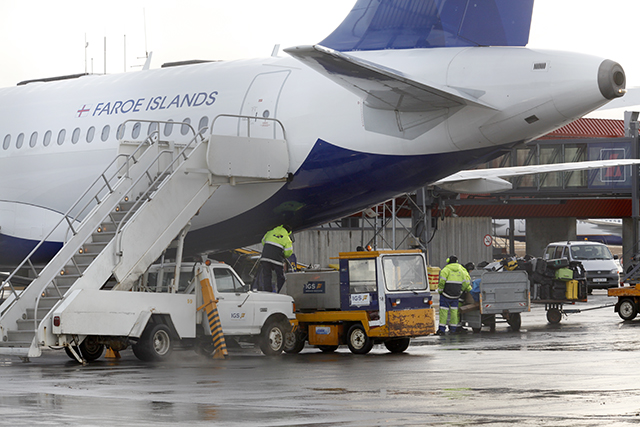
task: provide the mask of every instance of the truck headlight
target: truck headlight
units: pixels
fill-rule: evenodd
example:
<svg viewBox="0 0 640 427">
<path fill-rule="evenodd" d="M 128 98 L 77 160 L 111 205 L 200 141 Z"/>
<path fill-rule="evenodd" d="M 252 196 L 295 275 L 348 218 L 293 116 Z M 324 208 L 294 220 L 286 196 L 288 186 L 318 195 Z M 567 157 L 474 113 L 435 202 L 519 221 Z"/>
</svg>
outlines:
<svg viewBox="0 0 640 427">
<path fill-rule="evenodd" d="M 609 272 L 612 274 L 616 274 L 618 273 L 618 269 L 613 269 Z"/>
</svg>

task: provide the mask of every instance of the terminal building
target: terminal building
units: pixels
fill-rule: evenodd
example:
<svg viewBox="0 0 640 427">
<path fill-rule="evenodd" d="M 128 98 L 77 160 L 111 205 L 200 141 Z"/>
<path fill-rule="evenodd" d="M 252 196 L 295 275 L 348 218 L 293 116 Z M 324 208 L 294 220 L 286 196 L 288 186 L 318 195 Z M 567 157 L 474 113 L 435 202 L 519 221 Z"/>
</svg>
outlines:
<svg viewBox="0 0 640 427">
<path fill-rule="evenodd" d="M 296 252 L 299 260 L 324 266 L 332 263 L 329 257 L 341 251 L 354 250 L 357 246 L 381 248 L 421 248 L 427 250 L 430 265 L 442 266 L 449 255 L 455 254 L 464 262 L 490 261 L 499 255 L 495 253 L 492 219 L 510 220 L 512 235 L 506 253 L 514 253 L 514 220 L 526 218 L 526 254 L 539 257 L 549 242 L 576 239 L 576 219 L 622 219 L 623 239 L 621 254 L 624 261 L 628 261 L 637 251 L 638 231 L 633 227 L 637 222 L 638 190 L 634 183 L 632 167 L 625 166 L 585 171 L 543 173 L 510 178 L 513 188 L 504 192 L 482 195 L 456 194 L 428 187 L 371 208 L 359 214 L 296 235 Z M 481 167 L 504 167 L 597 160 L 637 158 L 638 132 L 637 115 L 627 113 L 625 120 L 583 118 L 529 143 L 504 150 L 504 155 Z M 635 195 L 636 213 L 632 210 Z"/>
</svg>

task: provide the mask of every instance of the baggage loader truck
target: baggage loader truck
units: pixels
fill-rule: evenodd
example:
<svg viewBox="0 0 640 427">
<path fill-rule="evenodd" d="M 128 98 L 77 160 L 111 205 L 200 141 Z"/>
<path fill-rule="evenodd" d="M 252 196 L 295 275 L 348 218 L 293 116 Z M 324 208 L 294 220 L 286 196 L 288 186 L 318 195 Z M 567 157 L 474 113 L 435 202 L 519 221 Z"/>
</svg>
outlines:
<svg viewBox="0 0 640 427">
<path fill-rule="evenodd" d="M 299 353 L 307 342 L 325 352 L 335 351 L 340 345 L 347 345 L 353 354 L 367 354 L 376 343 L 383 343 L 391 353 L 402 353 L 408 348 L 411 338 L 435 333 L 436 328 L 432 297 L 430 292 L 424 255 L 419 251 L 387 251 L 383 250 L 339 253 L 339 270 L 310 270 L 288 274 L 282 291 L 293 297 L 296 304 L 297 331 L 288 335 L 284 352 Z"/>
<path fill-rule="evenodd" d="M 283 351 L 286 335 L 290 333 L 295 318 L 292 298 L 286 295 L 251 291 L 229 265 L 207 260 L 205 262 L 193 263 L 154 265 L 142 276 L 131 291 L 81 289 L 73 292 L 52 309 L 51 327 L 39 331 L 43 343 L 55 348 L 64 348 L 69 356 L 82 362 L 94 360 L 101 356 L 105 347 L 119 351 L 131 346 L 136 357 L 144 361 L 163 360 L 170 355 L 174 346 L 190 347 L 199 352 L 212 353 L 215 348 L 215 339 L 256 342 L 265 355 L 277 355 Z"/>
</svg>

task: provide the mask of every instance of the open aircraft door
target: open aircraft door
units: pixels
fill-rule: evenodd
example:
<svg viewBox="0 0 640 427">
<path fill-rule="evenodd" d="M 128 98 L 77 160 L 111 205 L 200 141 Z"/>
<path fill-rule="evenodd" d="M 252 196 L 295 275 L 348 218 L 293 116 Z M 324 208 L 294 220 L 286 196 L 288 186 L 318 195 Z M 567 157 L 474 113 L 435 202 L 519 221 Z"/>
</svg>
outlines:
<svg viewBox="0 0 640 427">
<path fill-rule="evenodd" d="M 248 89 L 239 115 L 219 115 L 212 123 L 212 135 L 207 154 L 208 169 L 216 176 L 226 176 L 233 179 L 233 183 L 240 183 L 243 179 L 272 180 L 283 180 L 289 176 L 289 153 L 284 124 L 276 118 L 278 102 L 284 84 L 290 73 L 288 70 L 257 74 Z M 217 132 L 220 128 L 224 132 L 225 126 L 216 127 L 218 122 L 228 123 L 228 120 L 237 121 L 237 128 L 232 135 Z"/>
</svg>

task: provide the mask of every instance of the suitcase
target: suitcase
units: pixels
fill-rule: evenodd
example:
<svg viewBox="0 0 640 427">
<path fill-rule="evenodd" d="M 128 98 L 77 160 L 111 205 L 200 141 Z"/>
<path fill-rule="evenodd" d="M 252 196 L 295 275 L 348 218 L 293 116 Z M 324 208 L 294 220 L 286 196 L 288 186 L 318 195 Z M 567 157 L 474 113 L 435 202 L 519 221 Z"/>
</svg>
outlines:
<svg viewBox="0 0 640 427">
<path fill-rule="evenodd" d="M 554 280 L 552 287 L 551 294 L 551 299 L 554 300 L 564 300 L 566 296 L 566 285 L 564 281 Z"/>
<path fill-rule="evenodd" d="M 569 260 L 566 258 L 561 258 L 559 259 L 547 260 L 547 265 L 549 268 L 556 269 L 560 268 L 569 267 Z"/>
<path fill-rule="evenodd" d="M 566 299 L 569 300 L 573 300 L 578 299 L 578 281 L 576 280 L 570 280 L 566 282 Z"/>
<path fill-rule="evenodd" d="M 555 279 L 563 280 L 566 281 L 573 280 L 574 278 L 574 271 L 571 269 L 567 267 L 563 267 L 558 269 L 555 271 Z"/>
</svg>

